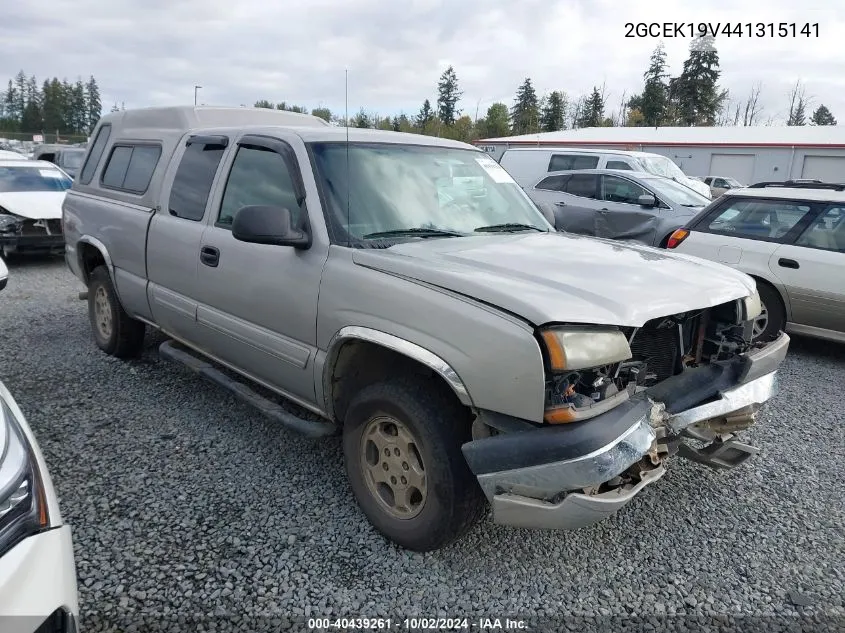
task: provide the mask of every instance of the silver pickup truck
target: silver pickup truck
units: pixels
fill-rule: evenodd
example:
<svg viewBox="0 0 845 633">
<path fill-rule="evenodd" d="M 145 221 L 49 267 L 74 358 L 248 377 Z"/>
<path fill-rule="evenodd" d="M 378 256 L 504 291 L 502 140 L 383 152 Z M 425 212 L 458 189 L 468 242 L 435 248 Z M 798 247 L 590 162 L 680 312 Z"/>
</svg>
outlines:
<svg viewBox="0 0 845 633">
<path fill-rule="evenodd" d="M 441 547 L 464 534 L 491 504 L 495 522 L 522 527 L 575 529 L 608 517 L 663 475 L 668 458 L 678 455 L 715 468 L 733 468 L 757 451 L 735 436 L 754 423 L 758 410 L 776 391 L 775 373 L 789 346 L 785 333 L 769 344 L 750 344 L 752 324 L 762 309 L 753 278 L 716 264 L 653 249 L 557 232 L 501 166 L 472 146 L 442 139 L 385 131 L 337 128 L 307 115 L 267 110 L 180 107 L 132 110 L 103 116 L 63 209 L 67 264 L 85 285 L 93 339 L 104 352 L 125 359 L 141 352 L 147 326 L 167 334 L 159 353 L 230 390 L 285 426 L 314 437 L 341 433 L 348 477 L 361 510 L 378 530 L 403 547 L 423 551 Z"/>
</svg>

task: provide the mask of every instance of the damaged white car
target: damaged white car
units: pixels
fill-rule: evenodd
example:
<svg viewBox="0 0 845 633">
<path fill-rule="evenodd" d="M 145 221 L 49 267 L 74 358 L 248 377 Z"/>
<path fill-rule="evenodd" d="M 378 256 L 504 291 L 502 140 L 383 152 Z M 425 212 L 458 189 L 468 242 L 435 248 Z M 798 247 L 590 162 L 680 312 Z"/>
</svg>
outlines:
<svg viewBox="0 0 845 633">
<path fill-rule="evenodd" d="M 32 161 L 21 158 L 21 160 L 0 160 L 0 254 L 6 256 L 18 253 L 38 253 L 61 252 L 65 246 L 62 228 L 62 205 L 66 190 L 70 188 L 72 181 L 66 173 L 51 163 L 44 161 Z"/>
</svg>

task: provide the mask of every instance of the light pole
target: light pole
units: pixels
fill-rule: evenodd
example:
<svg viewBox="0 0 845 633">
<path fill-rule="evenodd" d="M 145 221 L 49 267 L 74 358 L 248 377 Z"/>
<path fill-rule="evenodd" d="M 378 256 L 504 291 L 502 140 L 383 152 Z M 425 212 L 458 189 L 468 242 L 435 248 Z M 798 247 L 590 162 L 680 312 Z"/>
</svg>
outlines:
<svg viewBox="0 0 845 633">
<path fill-rule="evenodd" d="M 197 103 L 197 91 L 203 87 L 199 85 L 195 85 L 194 88 L 194 104 L 196 107 Z"/>
</svg>

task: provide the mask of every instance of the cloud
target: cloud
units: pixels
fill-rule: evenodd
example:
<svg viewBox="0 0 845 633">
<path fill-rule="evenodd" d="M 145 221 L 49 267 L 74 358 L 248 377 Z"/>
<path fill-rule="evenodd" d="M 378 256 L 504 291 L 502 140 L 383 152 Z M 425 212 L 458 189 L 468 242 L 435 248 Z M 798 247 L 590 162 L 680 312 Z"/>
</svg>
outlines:
<svg viewBox="0 0 845 633">
<path fill-rule="evenodd" d="M 645 1 L 569 0 L 565 2 L 484 0 L 379 0 L 311 0 L 299 3 L 258 0 L 52 0 L 48 5 L 30 2 L 6 3 L 0 23 L 0 78 L 11 77 L 22 68 L 39 79 L 95 76 L 101 87 L 105 107 L 122 102 L 128 107 L 190 103 L 197 83 L 201 102 L 231 105 L 249 104 L 261 98 L 341 111 L 344 103 L 344 69 L 349 69 L 349 107 L 352 112 L 361 107 L 383 113 L 416 112 L 425 98 L 435 99 L 437 78 L 448 65 L 454 65 L 464 92 L 461 108 L 472 116 L 499 99 L 509 104 L 524 77 L 531 77 L 539 93 L 562 89 L 574 97 L 605 83 L 611 110 L 617 108 L 623 97 L 639 91 L 650 53 L 660 40 L 653 37 L 626 38 L 626 23 L 775 23 L 818 24 L 819 37 L 716 37 L 722 70 L 721 82 L 737 100 L 745 97 L 754 83 L 762 83 L 763 118 L 784 116 L 789 87 L 801 77 L 814 104 L 824 103 L 845 122 L 845 78 L 837 44 L 845 40 L 845 22 L 832 2 L 769 0 L 655 3 Z M 672 73 L 680 73 L 691 38 L 664 38 Z"/>
</svg>

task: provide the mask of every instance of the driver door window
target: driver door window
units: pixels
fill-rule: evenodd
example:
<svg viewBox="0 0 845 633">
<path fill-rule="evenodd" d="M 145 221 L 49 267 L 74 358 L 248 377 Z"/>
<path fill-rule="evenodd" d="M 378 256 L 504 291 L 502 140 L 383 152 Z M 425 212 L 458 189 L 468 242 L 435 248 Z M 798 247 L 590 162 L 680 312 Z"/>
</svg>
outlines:
<svg viewBox="0 0 845 633">
<path fill-rule="evenodd" d="M 639 185 L 627 179 L 615 176 L 602 176 L 602 199 L 611 202 L 639 205 L 638 198 L 643 195 L 651 195 L 649 192 Z"/>
<path fill-rule="evenodd" d="M 575 196 L 591 199 L 597 199 L 597 194 L 598 176 L 593 174 L 572 174 L 565 186 L 565 192 Z"/>
<path fill-rule="evenodd" d="M 216 224 L 223 228 L 231 228 L 232 222 L 237 211 L 244 206 L 261 205 L 277 206 L 287 208 L 291 213 L 292 226 L 299 226 L 302 216 L 302 210 L 298 204 L 292 180 L 284 158 L 276 152 L 266 148 L 242 144 L 238 149 L 228 178 Z"/>
</svg>

